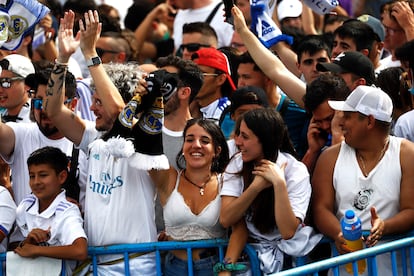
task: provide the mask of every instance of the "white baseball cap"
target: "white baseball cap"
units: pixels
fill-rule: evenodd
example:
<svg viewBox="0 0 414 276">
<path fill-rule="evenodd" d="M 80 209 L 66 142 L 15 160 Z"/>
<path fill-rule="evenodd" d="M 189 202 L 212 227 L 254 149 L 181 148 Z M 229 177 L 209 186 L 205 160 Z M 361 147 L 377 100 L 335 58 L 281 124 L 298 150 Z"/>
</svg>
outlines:
<svg viewBox="0 0 414 276">
<path fill-rule="evenodd" d="M 372 86 L 359 85 L 355 90 L 354 89 L 345 101 L 328 101 L 329 106 L 335 110 L 344 111 L 359 112 L 367 116 L 372 115 L 375 119 L 386 122 L 391 122 L 392 120 L 393 104 L 391 98 L 383 91 L 379 88 Z"/>
<path fill-rule="evenodd" d="M 30 59 L 26 57 L 19 54 L 11 54 L 6 56 L 1 60 L 0 61 L 0 65 L 3 70 L 8 70 L 24 78 L 25 78 L 30 74 L 34 74 L 35 70 L 33 64 Z"/>
<path fill-rule="evenodd" d="M 277 10 L 278 20 L 281 21 L 286 18 L 291 17 L 299 17 L 302 13 L 302 9 L 303 7 L 301 1 L 297 0 L 282 0 L 277 6 Z"/>
</svg>

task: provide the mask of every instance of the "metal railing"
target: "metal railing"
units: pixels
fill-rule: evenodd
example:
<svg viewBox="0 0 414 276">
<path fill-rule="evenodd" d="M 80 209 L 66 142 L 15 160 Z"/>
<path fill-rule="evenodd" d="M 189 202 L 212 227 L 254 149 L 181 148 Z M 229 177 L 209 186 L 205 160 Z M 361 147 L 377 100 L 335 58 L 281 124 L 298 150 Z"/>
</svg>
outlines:
<svg viewBox="0 0 414 276">
<path fill-rule="evenodd" d="M 391 259 L 393 275 L 398 275 L 398 272 L 396 252 L 408 249 L 410 260 L 408 265 L 406 256 L 402 259 L 402 275 L 407 275 L 409 265 L 414 274 L 414 236 L 411 232 L 409 237 L 405 235 L 388 237 L 388 239 L 398 239 L 377 246 L 316 262 L 306 265 L 307 257 L 297 258 L 296 263 L 298 267 L 274 274 L 280 276 L 289 275 L 293 276 L 304 275 L 319 275 L 319 272 L 323 270 L 332 269 L 334 275 L 339 275 L 338 266 L 352 262 L 354 271 L 357 272 L 357 261 L 363 259 L 367 259 L 367 266 L 369 274 L 374 276 L 378 275 L 376 263 L 376 256 L 387 253 L 391 253 Z M 98 275 L 98 268 L 97 256 L 113 254 L 122 254 L 124 257 L 124 263 L 129 263 L 129 254 L 133 253 L 148 252 L 146 253 L 154 252 L 156 260 L 156 269 L 157 275 L 161 275 L 162 268 L 161 261 L 161 252 L 172 250 L 186 250 L 188 256 L 192 256 L 192 250 L 199 248 L 218 248 L 219 258 L 223 259 L 228 240 L 222 239 L 215 239 L 211 240 L 189 241 L 184 242 L 176 241 L 170 241 L 134 244 L 123 244 L 88 248 L 88 254 L 91 259 L 91 264 L 93 268 L 93 275 Z M 261 275 L 260 266 L 256 252 L 253 247 L 247 244 L 244 250 L 249 258 L 252 275 Z M 3 265 L 3 269 L 0 269 L 0 276 L 5 275 L 6 253 L 0 254 L 0 261 Z M 193 276 L 193 263 L 191 258 L 187 260 L 189 275 Z M 129 265 L 125 265 L 125 275 L 130 276 Z M 329 242 L 329 239 L 324 238 L 322 243 Z"/>
<path fill-rule="evenodd" d="M 284 271 L 272 275 L 284 276 L 317 275 L 323 270 L 332 269 L 333 275 L 338 276 L 339 274 L 339 266 L 347 264 L 351 262 L 352 264 L 354 275 L 358 275 L 358 269 L 357 264 L 358 260 L 366 259 L 367 263 L 368 275 L 372 276 L 381 275 L 385 275 L 380 273 L 382 271 L 377 271 L 376 256 L 384 254 L 391 253 L 392 275 L 395 276 L 399 275 L 397 264 L 397 252 L 401 252 L 402 258 L 401 269 L 404 276 L 408 275 L 408 268 L 411 268 L 411 272 L 414 273 L 414 237 L 406 237 L 379 245 L 354 252 L 334 257 L 313 263 L 308 264 Z M 408 248 L 410 262 L 407 264 L 408 257 L 405 252 Z"/>
<path fill-rule="evenodd" d="M 147 252 L 145 253 L 155 252 L 156 260 L 156 265 L 157 275 L 161 275 L 161 251 L 177 250 L 179 249 L 186 250 L 188 256 L 192 256 L 192 250 L 199 248 L 218 248 L 219 256 L 220 260 L 224 258 L 225 249 L 228 243 L 228 240 L 222 239 L 214 239 L 210 240 L 190 241 L 181 242 L 179 241 L 169 241 L 145 243 L 133 244 L 124 244 L 95 247 L 88 247 L 88 254 L 91 259 L 91 264 L 93 268 L 93 275 L 98 275 L 98 265 L 97 258 L 98 256 L 114 254 L 122 254 L 124 257 L 124 263 L 129 263 L 129 254 L 134 253 Z M 253 275 L 260 275 L 260 264 L 255 250 L 248 243 L 245 247 L 244 251 L 249 258 L 250 266 Z M 2 253 L 0 256 L 0 261 L 3 265 L 3 269 L 0 272 L 0 276 L 6 275 L 5 274 L 6 253 Z M 188 266 L 189 276 L 193 276 L 193 263 L 190 257 L 187 262 Z M 125 275 L 130 276 L 129 265 L 125 265 Z"/>
</svg>

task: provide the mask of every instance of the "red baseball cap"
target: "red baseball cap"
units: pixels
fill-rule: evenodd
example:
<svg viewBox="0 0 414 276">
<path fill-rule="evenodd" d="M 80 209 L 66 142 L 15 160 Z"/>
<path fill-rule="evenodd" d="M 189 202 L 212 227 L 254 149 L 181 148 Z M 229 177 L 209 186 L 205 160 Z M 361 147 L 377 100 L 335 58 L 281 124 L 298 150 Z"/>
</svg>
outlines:
<svg viewBox="0 0 414 276">
<path fill-rule="evenodd" d="M 198 65 L 202 65 L 214 68 L 221 71 L 225 73 L 228 81 L 233 91 L 237 89 L 231 77 L 231 72 L 228 60 L 225 54 L 218 50 L 214 48 L 202 48 L 195 52 L 192 56 L 192 60 Z"/>
</svg>

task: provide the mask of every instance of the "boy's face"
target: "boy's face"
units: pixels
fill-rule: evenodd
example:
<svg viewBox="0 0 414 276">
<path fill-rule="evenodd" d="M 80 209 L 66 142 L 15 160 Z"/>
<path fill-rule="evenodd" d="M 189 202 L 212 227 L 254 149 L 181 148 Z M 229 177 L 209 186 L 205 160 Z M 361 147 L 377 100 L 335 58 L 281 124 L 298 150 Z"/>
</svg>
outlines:
<svg viewBox="0 0 414 276">
<path fill-rule="evenodd" d="M 56 197 L 61 191 L 61 186 L 65 181 L 67 177 L 67 172 L 63 171 L 58 174 L 55 171 L 50 165 L 46 164 L 41 164 L 37 165 L 29 165 L 29 181 L 30 187 L 34 195 L 38 198 L 40 203 L 46 204 L 50 204 Z"/>
<path fill-rule="evenodd" d="M 333 44 L 332 49 L 332 55 L 331 60 L 333 61 L 340 53 L 350 51 L 357 51 L 357 46 L 355 42 L 352 38 L 348 37 L 346 37 L 342 38 L 337 35 L 335 35 Z"/>
<path fill-rule="evenodd" d="M 238 82 L 237 87 L 239 88 L 247 86 L 256 86 L 266 90 L 266 76 L 260 71 L 255 71 L 254 68 L 254 64 L 252 63 L 240 63 L 237 70 L 238 78 Z"/>
<path fill-rule="evenodd" d="M 319 63 L 330 62 L 329 57 L 326 51 L 327 50 L 321 50 L 310 56 L 309 52 L 303 52 L 300 63 L 298 65 L 298 69 L 303 75 L 305 79 L 306 83 L 310 84 L 311 82 L 317 78 L 320 74 L 320 73 L 316 68 L 317 63 Z"/>
</svg>

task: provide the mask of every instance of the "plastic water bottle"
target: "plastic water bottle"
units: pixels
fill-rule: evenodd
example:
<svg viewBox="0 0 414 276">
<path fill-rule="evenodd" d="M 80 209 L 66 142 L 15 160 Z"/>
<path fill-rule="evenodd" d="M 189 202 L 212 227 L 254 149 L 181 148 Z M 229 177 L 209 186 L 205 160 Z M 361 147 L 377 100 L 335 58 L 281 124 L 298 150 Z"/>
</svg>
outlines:
<svg viewBox="0 0 414 276">
<path fill-rule="evenodd" d="M 359 218 L 355 214 L 354 210 L 347 210 L 344 217 L 341 220 L 341 227 L 344 239 L 346 240 L 346 246 L 353 251 L 363 249 L 362 233 L 361 222 Z M 364 272 L 366 268 L 366 263 L 365 259 L 357 261 L 358 269 L 358 273 L 360 274 Z M 353 274 L 352 262 L 345 265 L 346 270 L 349 274 Z"/>
</svg>

